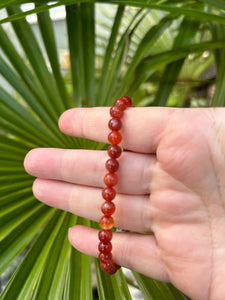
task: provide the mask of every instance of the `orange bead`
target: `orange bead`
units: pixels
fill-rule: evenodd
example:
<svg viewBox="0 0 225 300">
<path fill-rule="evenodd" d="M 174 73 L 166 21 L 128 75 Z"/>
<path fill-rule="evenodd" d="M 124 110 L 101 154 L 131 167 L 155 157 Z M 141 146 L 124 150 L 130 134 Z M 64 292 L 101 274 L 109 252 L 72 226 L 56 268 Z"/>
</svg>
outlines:
<svg viewBox="0 0 225 300">
<path fill-rule="evenodd" d="M 112 217 L 110 216 L 103 216 L 100 220 L 99 222 L 102 229 L 111 229 L 114 225 L 114 221 Z"/>
<path fill-rule="evenodd" d="M 110 172 L 112 172 L 112 173 L 117 171 L 119 167 L 119 164 L 117 160 L 115 159 L 110 158 L 110 159 L 107 160 L 105 164 L 106 169 Z"/>
<path fill-rule="evenodd" d="M 127 107 L 133 107 L 134 106 L 130 97 L 126 96 L 123 96 L 122 99 L 124 99 L 126 103 Z"/>
<path fill-rule="evenodd" d="M 115 211 L 115 204 L 112 202 L 105 201 L 101 207 L 101 209 L 103 213 L 105 216 L 109 216 L 113 214 Z"/>
<path fill-rule="evenodd" d="M 111 242 L 106 243 L 100 242 L 98 246 L 98 248 L 100 252 L 105 254 L 110 253 L 112 249 L 112 245 Z"/>
<path fill-rule="evenodd" d="M 110 173 L 112 172 L 108 173 L 107 173 L 104 178 L 104 182 L 107 186 L 112 187 L 110 186 L 115 186 L 117 184 L 118 180 L 117 175 L 114 173 Z"/>
<path fill-rule="evenodd" d="M 114 106 L 116 106 L 121 110 L 125 110 L 127 107 L 127 103 L 126 102 L 128 101 L 124 100 L 126 99 L 120 98 L 116 100 L 114 104 Z"/>
<path fill-rule="evenodd" d="M 114 199 L 116 195 L 116 192 L 113 187 L 107 187 L 103 189 L 102 194 L 103 198 L 107 201 L 110 201 Z"/>
<path fill-rule="evenodd" d="M 119 119 L 114 118 L 110 119 L 110 120 L 108 124 L 109 129 L 113 130 L 117 130 L 117 131 L 121 129 L 122 125 L 121 120 Z"/>
<path fill-rule="evenodd" d="M 109 228 L 108 230 L 103 229 L 99 231 L 98 236 L 100 241 L 104 243 L 107 243 L 111 241 L 112 237 L 112 232 Z"/>
<path fill-rule="evenodd" d="M 120 146 L 116 145 L 111 145 L 110 147 L 109 145 L 108 152 L 107 150 L 109 156 L 112 158 L 116 159 L 117 158 L 120 156 L 122 151 Z"/>
<path fill-rule="evenodd" d="M 101 252 L 99 255 L 99 260 L 104 263 L 110 262 L 112 259 L 112 253 L 111 252 L 106 254 L 105 254 Z"/>
<path fill-rule="evenodd" d="M 120 157 L 122 151 L 121 147 L 117 145 L 122 141 L 122 136 L 119 130 L 121 129 L 122 125 L 121 119 L 123 115 L 123 111 L 128 107 L 134 106 L 131 100 L 128 96 L 124 96 L 124 97 L 117 99 L 114 104 L 110 109 L 110 113 L 111 117 L 112 117 L 108 123 L 108 127 L 112 130 L 108 136 L 108 140 L 111 145 L 108 148 L 107 152 L 110 158 L 106 161 L 105 166 L 108 171 L 104 178 L 104 182 L 106 185 L 102 192 L 102 196 L 106 201 L 101 205 L 101 210 L 104 215 L 100 219 L 99 223 L 102 229 L 99 231 L 98 235 L 100 242 L 98 248 L 100 252 L 99 255 L 100 264 L 101 268 L 111 275 L 117 273 L 115 272 L 121 267 L 113 261 L 111 250 L 112 248 L 111 240 L 113 235 L 111 229 L 114 225 L 114 221 L 111 215 L 114 213 L 116 208 L 114 203 L 111 201 L 116 197 L 116 192 L 113 186 L 117 185 L 118 179 L 115 173 L 119 167 L 119 163 L 116 159 Z"/>
<path fill-rule="evenodd" d="M 111 266 L 107 271 L 107 273 L 111 275 L 116 274 L 114 273 L 118 272 L 116 271 L 122 267 L 114 263 L 113 262 Z"/>
<path fill-rule="evenodd" d="M 123 110 L 120 109 L 120 108 L 116 106 L 112 106 L 110 110 L 110 114 L 112 118 L 121 118 L 123 115 Z"/>
<path fill-rule="evenodd" d="M 113 131 L 109 133 L 108 137 L 108 141 L 113 145 L 119 144 L 121 142 L 122 138 L 121 134 L 119 134 L 121 133 L 117 131 Z"/>
</svg>

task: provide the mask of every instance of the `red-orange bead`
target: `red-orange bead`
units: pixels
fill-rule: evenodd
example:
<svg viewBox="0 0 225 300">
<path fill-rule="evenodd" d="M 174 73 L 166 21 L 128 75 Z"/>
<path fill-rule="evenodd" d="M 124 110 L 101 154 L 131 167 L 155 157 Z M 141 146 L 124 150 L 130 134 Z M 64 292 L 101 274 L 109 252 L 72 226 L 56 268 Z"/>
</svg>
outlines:
<svg viewBox="0 0 225 300">
<path fill-rule="evenodd" d="M 99 240 L 105 244 L 106 243 L 110 242 L 112 238 L 113 233 L 112 232 L 109 228 L 108 230 L 103 229 L 101 230 L 100 230 L 98 234 Z"/>
<path fill-rule="evenodd" d="M 109 145 L 108 151 L 107 149 L 108 154 L 110 157 L 115 159 L 119 157 L 120 156 L 122 151 L 120 146 L 116 145 L 111 145 L 110 147 Z"/>
<path fill-rule="evenodd" d="M 112 261 L 105 262 L 101 261 L 100 261 L 100 264 L 101 268 L 109 274 L 112 275 L 116 273 L 116 271 L 121 267 Z"/>
<path fill-rule="evenodd" d="M 117 175 L 114 173 L 110 173 L 112 172 L 108 173 L 107 173 L 104 178 L 104 182 L 107 186 L 111 187 L 109 186 L 115 186 L 117 184 L 118 180 Z"/>
<path fill-rule="evenodd" d="M 103 198 L 107 201 L 111 201 L 115 198 L 116 194 L 116 192 L 113 187 L 107 187 L 103 189 L 102 194 Z"/>
<path fill-rule="evenodd" d="M 112 202 L 105 201 L 101 207 L 101 209 L 103 213 L 105 216 L 109 216 L 113 214 L 115 211 L 115 204 Z"/>
<path fill-rule="evenodd" d="M 110 110 L 110 113 L 111 117 L 116 118 L 121 118 L 123 115 L 123 109 L 122 111 L 119 107 L 115 106 L 112 106 Z"/>
<path fill-rule="evenodd" d="M 121 132 L 115 131 L 111 131 L 113 132 L 110 132 L 108 136 L 108 140 L 111 144 L 115 145 L 120 143 L 122 139 L 122 137 L 120 133 Z"/>
<path fill-rule="evenodd" d="M 111 229 L 113 227 L 114 223 L 114 221 L 112 217 L 110 216 L 103 216 L 100 220 L 99 222 L 102 229 Z"/>
<path fill-rule="evenodd" d="M 122 99 L 124 99 L 126 103 L 127 107 L 131 107 L 134 106 L 130 97 L 126 96 L 123 96 Z"/>
<path fill-rule="evenodd" d="M 106 254 L 105 254 L 101 252 L 99 255 L 99 259 L 101 262 L 106 263 L 112 261 L 112 253 L 111 252 Z"/>
<path fill-rule="evenodd" d="M 111 242 L 105 243 L 100 242 L 98 248 L 100 252 L 105 254 L 110 253 L 112 249 L 112 245 Z"/>
<path fill-rule="evenodd" d="M 117 131 L 121 129 L 122 125 L 122 123 L 120 119 L 113 118 L 111 119 L 110 120 L 108 124 L 108 127 L 112 130 L 117 130 Z"/>
<path fill-rule="evenodd" d="M 112 188 L 117 184 L 118 180 L 117 176 L 115 173 L 119 167 L 119 163 L 116 159 L 120 157 L 122 151 L 121 147 L 117 145 L 122 141 L 122 137 L 119 131 L 122 127 L 122 123 L 120 119 L 123 115 L 123 112 L 127 107 L 134 106 L 130 98 L 126 96 L 117 99 L 114 104 L 110 109 L 110 114 L 112 118 L 108 123 L 108 126 L 111 131 L 108 136 L 108 140 L 111 145 L 109 147 L 107 151 L 110 158 L 106 161 L 105 166 L 109 173 L 106 174 L 104 178 L 104 182 L 106 185 L 102 192 L 102 196 L 106 201 L 102 204 L 101 209 L 102 213 L 104 214 L 101 218 L 99 222 L 102 229 L 99 231 L 98 235 L 100 242 L 98 247 L 100 252 L 99 256 L 100 264 L 101 268 L 111 275 L 115 273 L 121 267 L 113 261 L 111 252 L 112 248 L 111 240 L 113 235 L 112 231 L 110 230 L 114 225 L 114 221 L 112 215 L 115 211 L 116 208 L 114 203 L 112 201 L 116 195 L 116 191 Z"/>
<path fill-rule="evenodd" d="M 115 159 L 110 158 L 110 159 L 107 160 L 105 164 L 106 169 L 110 172 L 112 172 L 112 173 L 117 171 L 119 167 L 119 164 L 117 160 Z"/>
<path fill-rule="evenodd" d="M 117 106 L 119 109 L 124 110 L 127 108 L 126 100 L 122 98 L 120 98 L 115 101 L 114 106 Z"/>
<path fill-rule="evenodd" d="M 104 262 L 100 261 L 100 265 L 102 269 L 102 270 L 106 271 L 108 274 L 108 271 L 112 268 L 113 262 L 112 261 L 106 262 Z"/>
<path fill-rule="evenodd" d="M 119 268 L 120 270 L 121 266 L 118 265 L 113 262 L 112 262 L 111 266 L 107 271 L 108 274 L 112 275 L 116 273 Z"/>
</svg>

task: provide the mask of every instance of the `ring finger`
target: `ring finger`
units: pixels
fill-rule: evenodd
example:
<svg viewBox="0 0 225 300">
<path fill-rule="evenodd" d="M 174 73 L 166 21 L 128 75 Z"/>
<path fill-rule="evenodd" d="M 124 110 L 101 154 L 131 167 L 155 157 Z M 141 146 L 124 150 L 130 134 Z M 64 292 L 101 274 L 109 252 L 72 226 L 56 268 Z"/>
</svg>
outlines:
<svg viewBox="0 0 225 300">
<path fill-rule="evenodd" d="M 60 181 L 41 179 L 36 179 L 33 185 L 33 193 L 38 199 L 48 205 L 53 206 L 68 211 L 72 213 L 98 222 L 102 215 L 101 208 L 103 201 L 101 194 L 102 190 L 98 188 L 76 185 Z M 137 195 L 117 194 L 113 202 L 115 203 L 116 207 L 115 215 L 113 213 L 114 222 L 116 227 L 120 227 L 125 229 L 140 232 L 147 232 L 151 231 L 151 221 L 149 203 L 149 195 Z"/>
</svg>

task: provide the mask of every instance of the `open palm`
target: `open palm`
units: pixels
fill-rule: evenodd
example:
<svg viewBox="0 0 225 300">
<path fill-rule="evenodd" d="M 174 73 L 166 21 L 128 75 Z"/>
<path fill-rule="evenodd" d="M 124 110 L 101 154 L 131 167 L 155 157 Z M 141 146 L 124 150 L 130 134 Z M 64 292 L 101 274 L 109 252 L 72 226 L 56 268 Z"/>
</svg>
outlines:
<svg viewBox="0 0 225 300">
<path fill-rule="evenodd" d="M 118 174 L 117 196 L 115 202 L 117 208 L 114 217 L 116 226 L 132 231 L 127 233 L 115 233 L 113 240 L 113 256 L 116 263 L 157 279 L 170 281 L 192 299 L 201 300 L 211 299 L 216 300 L 224 299 L 225 295 L 222 279 L 225 272 L 225 213 L 224 209 L 225 195 L 224 157 L 225 145 L 223 139 L 223 109 L 181 109 L 159 108 L 130 108 L 124 113 L 122 133 L 123 138 L 122 145 L 126 150 L 121 156 Z M 34 149 L 25 158 L 26 171 L 39 178 L 34 183 L 33 190 L 36 197 L 47 204 L 93 220 L 98 221 L 101 215 L 101 193 L 105 171 L 104 163 L 108 155 L 103 151 L 49 149 Z M 108 108 L 79 108 L 66 111 L 60 119 L 59 126 L 64 133 L 75 136 L 88 138 L 101 142 L 107 142 L 108 129 L 107 124 L 109 117 Z M 81 226 L 75 226 L 69 233 L 70 242 L 79 250 L 93 256 L 98 256 L 98 239 L 96 230 Z"/>
</svg>

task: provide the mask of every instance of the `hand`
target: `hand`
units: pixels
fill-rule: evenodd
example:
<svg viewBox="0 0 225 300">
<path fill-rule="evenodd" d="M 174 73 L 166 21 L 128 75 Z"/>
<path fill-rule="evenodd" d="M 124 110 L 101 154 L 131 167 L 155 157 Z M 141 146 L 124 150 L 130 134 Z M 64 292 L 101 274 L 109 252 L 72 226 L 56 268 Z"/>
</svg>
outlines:
<svg viewBox="0 0 225 300">
<path fill-rule="evenodd" d="M 159 280 L 171 282 L 188 296 L 197 300 L 225 300 L 225 288 L 224 284 L 225 272 L 225 123 L 225 112 L 223 108 L 211 109 L 136 108 L 128 108 L 123 116 L 122 145 L 126 150 L 119 160 L 120 166 L 118 174 L 117 196 L 115 200 L 116 212 L 114 216 L 115 226 L 135 232 L 115 233 L 113 239 L 113 257 L 116 263 Z M 34 195 L 45 203 L 87 218 L 98 221 L 102 215 L 100 208 L 102 203 L 101 192 L 104 186 L 103 179 L 106 172 L 104 164 L 107 158 L 106 151 L 48 149 L 36 149 L 29 152 L 24 162 L 27 172 L 37 177 L 33 186 Z M 77 108 L 64 112 L 59 121 L 59 127 L 64 133 L 78 137 L 83 137 L 107 143 L 108 130 L 107 125 L 109 118 L 108 108 Z M 98 235 L 97 230 L 77 225 L 70 230 L 69 239 L 72 245 L 82 252 L 94 256 L 98 256 Z M 152 231 L 152 235 L 139 233 Z"/>
</svg>

